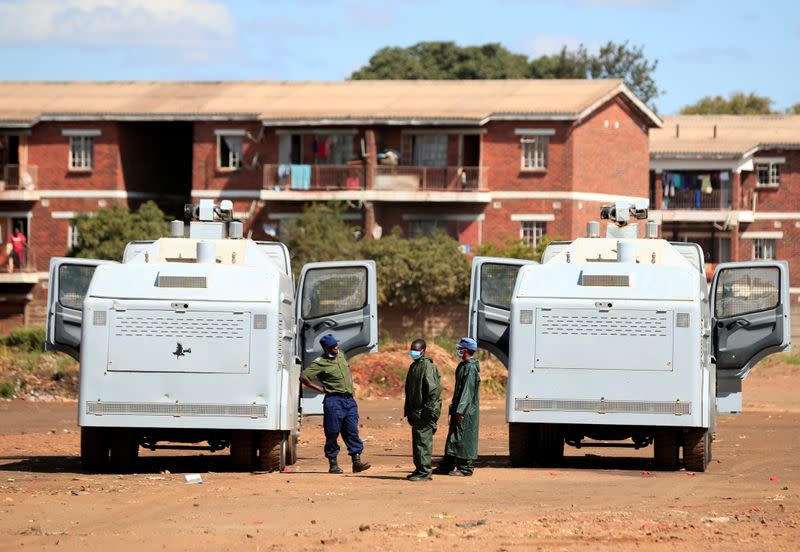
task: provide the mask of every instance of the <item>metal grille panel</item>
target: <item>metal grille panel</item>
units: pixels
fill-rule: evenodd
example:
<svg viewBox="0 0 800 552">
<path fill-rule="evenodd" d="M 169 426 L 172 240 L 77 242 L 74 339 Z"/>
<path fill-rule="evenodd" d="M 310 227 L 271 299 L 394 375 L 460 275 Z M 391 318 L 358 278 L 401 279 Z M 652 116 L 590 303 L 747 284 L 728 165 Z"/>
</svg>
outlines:
<svg viewBox="0 0 800 552">
<path fill-rule="evenodd" d="M 607 413 L 658 414 L 691 415 L 691 403 L 682 401 L 637 401 L 613 400 L 553 399 L 515 398 L 515 410 L 524 412 L 531 411 L 561 411 Z"/>
<path fill-rule="evenodd" d="M 158 287 L 173 288 L 207 288 L 207 278 L 204 276 L 187 276 L 165 275 L 159 275 L 158 280 Z"/>
<path fill-rule="evenodd" d="M 667 337 L 667 318 L 666 313 L 646 316 L 624 315 L 591 315 L 582 313 L 568 314 L 558 314 L 547 312 L 542 312 L 539 333 L 543 335 L 620 336 L 631 337 Z"/>
<path fill-rule="evenodd" d="M 246 319 L 242 317 L 233 318 L 202 316 L 204 315 L 166 316 L 162 314 L 121 313 L 116 316 L 113 332 L 116 337 L 166 337 L 179 339 L 196 338 L 223 339 L 244 339 L 246 335 Z"/>
<path fill-rule="evenodd" d="M 581 278 L 581 286 L 604 287 L 627 287 L 630 285 L 630 281 L 629 275 L 590 275 L 584 274 Z"/>
<path fill-rule="evenodd" d="M 225 404 L 186 403 L 146 403 L 124 402 L 97 402 L 87 401 L 85 405 L 86 415 L 129 415 L 162 416 L 231 417 L 267 418 L 267 405 L 241 404 L 237 405 Z"/>
<path fill-rule="evenodd" d="M 255 314 L 253 318 L 253 328 L 256 330 L 261 330 L 266 329 L 267 325 L 267 316 L 264 314 Z"/>
<path fill-rule="evenodd" d="M 519 318 L 520 324 L 533 324 L 533 310 L 527 309 L 523 309 L 525 310 L 520 310 L 520 314 Z"/>
<path fill-rule="evenodd" d="M 93 316 L 93 326 L 105 326 L 107 321 L 107 311 L 94 311 Z"/>
<path fill-rule="evenodd" d="M 677 313 L 676 318 L 676 327 L 683 328 L 689 327 L 690 319 L 689 313 Z"/>
<path fill-rule="evenodd" d="M 743 314 L 776 308 L 779 302 L 780 288 L 780 270 L 776 267 L 749 267 L 725 269 L 718 276 L 715 301 L 716 305 L 716 317 L 721 319 L 739 316 Z"/>
</svg>

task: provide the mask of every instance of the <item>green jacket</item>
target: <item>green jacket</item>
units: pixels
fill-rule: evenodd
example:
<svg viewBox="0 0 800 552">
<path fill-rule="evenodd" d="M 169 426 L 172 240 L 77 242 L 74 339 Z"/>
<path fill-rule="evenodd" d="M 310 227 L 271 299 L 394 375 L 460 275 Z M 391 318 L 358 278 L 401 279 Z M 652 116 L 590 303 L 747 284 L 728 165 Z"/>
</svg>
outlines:
<svg viewBox="0 0 800 552">
<path fill-rule="evenodd" d="M 418 423 L 429 424 L 438 422 L 441 410 L 441 389 L 439 372 L 432 359 L 426 356 L 422 356 L 411 364 L 408 371 L 405 384 L 405 395 L 404 414 L 412 425 Z"/>
<path fill-rule="evenodd" d="M 462 362 L 457 367 L 455 377 L 455 385 L 452 403 L 450 407 L 450 424 L 445 449 L 446 455 L 464 459 L 477 459 L 479 416 L 479 396 L 480 386 L 479 363 L 474 357 Z M 456 422 L 456 413 L 464 416 L 461 423 Z"/>
<path fill-rule="evenodd" d="M 340 351 L 336 359 L 329 359 L 322 356 L 313 361 L 302 373 L 309 378 L 318 380 L 324 389 L 326 393 L 354 393 L 354 387 L 350 368 L 344 354 Z"/>
</svg>

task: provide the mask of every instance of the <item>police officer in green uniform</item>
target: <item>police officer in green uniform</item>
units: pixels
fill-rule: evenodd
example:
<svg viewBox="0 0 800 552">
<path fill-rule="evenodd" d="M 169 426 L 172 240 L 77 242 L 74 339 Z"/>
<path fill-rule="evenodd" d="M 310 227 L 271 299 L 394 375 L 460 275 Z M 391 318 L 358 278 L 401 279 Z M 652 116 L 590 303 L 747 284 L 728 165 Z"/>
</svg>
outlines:
<svg viewBox="0 0 800 552">
<path fill-rule="evenodd" d="M 479 393 L 480 387 L 479 362 L 473 357 L 477 349 L 477 341 L 464 336 L 456 346 L 456 355 L 462 359 L 456 368 L 453 398 L 449 411 L 450 420 L 445 449 L 445 455 L 434 472 L 454 476 L 472 476 L 474 468 L 474 461 L 477 457 L 479 417 Z"/>
<path fill-rule="evenodd" d="M 352 470 L 356 473 L 370 469 L 370 464 L 363 462 L 360 456 L 363 450 L 363 444 L 358 433 L 358 425 L 359 417 L 357 404 L 353 396 L 354 388 L 349 365 L 344 355 L 339 349 L 339 343 L 332 334 L 325 334 L 320 339 L 324 354 L 315 360 L 300 374 L 300 381 L 305 385 L 325 395 L 323 402 L 323 425 L 326 438 L 324 452 L 329 461 L 329 473 L 340 474 L 344 471 L 338 466 L 337 457 L 340 450 L 337 437 L 341 434 L 352 460 Z M 321 384 L 314 383 L 311 378 L 317 378 Z"/>
<path fill-rule="evenodd" d="M 420 481 L 431 480 L 432 467 L 431 463 L 433 443 L 433 437 L 436 431 L 441 409 L 441 389 L 439 373 L 437 368 L 430 357 L 426 356 L 426 343 L 424 339 L 417 339 L 411 343 L 409 354 L 413 360 L 408 371 L 405 384 L 405 394 L 404 415 L 412 429 L 412 451 L 415 470 L 406 478 L 410 481 Z"/>
</svg>

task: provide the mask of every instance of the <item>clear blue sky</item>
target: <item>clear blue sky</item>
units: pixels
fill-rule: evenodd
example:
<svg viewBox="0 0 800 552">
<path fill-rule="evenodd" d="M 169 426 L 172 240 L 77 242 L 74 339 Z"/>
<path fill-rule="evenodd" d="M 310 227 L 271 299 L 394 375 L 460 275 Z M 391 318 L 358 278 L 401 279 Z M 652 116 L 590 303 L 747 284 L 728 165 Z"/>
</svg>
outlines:
<svg viewBox="0 0 800 552">
<path fill-rule="evenodd" d="M 782 110 L 800 100 L 800 3 L 789 0 L 762 1 L 616 0 L 499 0 L 480 2 L 421 0 L 383 1 L 345 0 L 0 0 L 0 78 L 12 80 L 260 79 L 265 80 L 340 80 L 365 63 L 375 50 L 386 45 L 407 46 L 419 41 L 452 40 L 466 46 L 498 41 L 511 50 L 531 56 L 555 52 L 564 44 L 573 47 L 581 43 L 595 49 L 607 40 L 643 45 L 647 56 L 660 62 L 655 77 L 664 94 L 655 101 L 660 113 L 670 114 L 706 95 L 727 95 L 734 90 L 752 91 L 775 99 L 773 108 Z"/>
</svg>

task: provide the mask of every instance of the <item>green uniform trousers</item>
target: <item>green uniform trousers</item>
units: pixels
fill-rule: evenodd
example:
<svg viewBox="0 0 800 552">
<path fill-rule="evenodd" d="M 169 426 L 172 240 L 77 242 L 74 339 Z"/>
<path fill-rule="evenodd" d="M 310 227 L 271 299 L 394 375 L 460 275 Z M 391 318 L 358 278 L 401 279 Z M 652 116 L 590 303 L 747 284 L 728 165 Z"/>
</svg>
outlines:
<svg viewBox="0 0 800 552">
<path fill-rule="evenodd" d="M 415 473 L 423 475 L 430 475 L 432 472 L 432 460 L 433 438 L 436 431 L 436 422 L 420 422 L 412 424 L 412 446 L 413 460 L 415 467 Z"/>
</svg>

